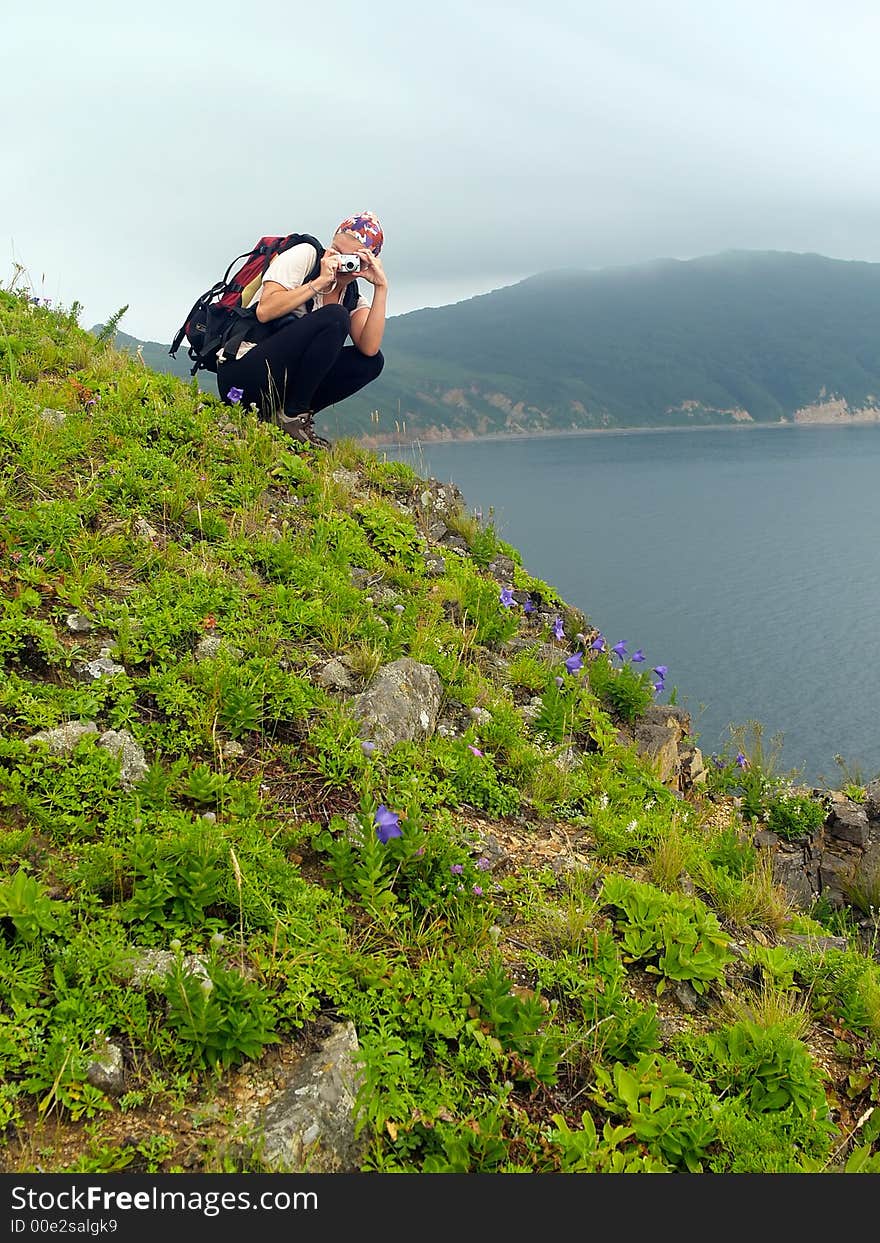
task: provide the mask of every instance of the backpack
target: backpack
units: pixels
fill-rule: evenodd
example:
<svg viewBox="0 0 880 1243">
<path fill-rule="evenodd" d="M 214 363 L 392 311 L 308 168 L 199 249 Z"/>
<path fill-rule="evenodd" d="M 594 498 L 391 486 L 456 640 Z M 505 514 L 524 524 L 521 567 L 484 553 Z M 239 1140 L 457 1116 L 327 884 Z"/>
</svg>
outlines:
<svg viewBox="0 0 880 1243">
<path fill-rule="evenodd" d="M 308 243 L 316 249 L 317 259 L 303 283 L 308 283 L 319 275 L 321 258 L 326 248 L 312 235 L 294 233 L 281 237 L 276 236 L 262 237 L 252 250 L 239 256 L 231 262 L 224 276 L 196 301 L 175 336 L 168 353 L 174 358 L 185 336 L 188 342 L 188 354 L 193 363 L 191 375 L 202 369 L 217 372 L 217 352 L 224 347 L 229 347 L 227 357 L 234 357 L 241 340 L 264 340 L 296 317 L 291 314 L 262 324 L 256 319 L 256 308 L 247 306 L 258 290 L 273 258 L 298 244 Z M 345 291 L 343 305 L 350 309 L 356 304 L 358 296 L 357 281 L 352 281 Z M 243 263 L 230 282 L 231 269 L 243 258 Z M 311 311 L 314 299 L 310 299 L 305 305 L 307 311 Z"/>
</svg>

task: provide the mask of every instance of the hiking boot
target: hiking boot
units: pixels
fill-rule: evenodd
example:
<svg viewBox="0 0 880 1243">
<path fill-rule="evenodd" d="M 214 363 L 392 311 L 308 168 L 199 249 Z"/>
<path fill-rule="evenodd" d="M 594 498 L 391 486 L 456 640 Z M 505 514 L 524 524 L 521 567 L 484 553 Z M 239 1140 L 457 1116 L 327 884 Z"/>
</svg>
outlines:
<svg viewBox="0 0 880 1243">
<path fill-rule="evenodd" d="M 330 448 L 331 442 L 317 434 L 314 429 L 314 415 L 312 411 L 307 411 L 296 415 L 288 415 L 278 411 L 274 416 L 273 421 L 294 440 L 300 443 L 315 447 Z"/>
</svg>

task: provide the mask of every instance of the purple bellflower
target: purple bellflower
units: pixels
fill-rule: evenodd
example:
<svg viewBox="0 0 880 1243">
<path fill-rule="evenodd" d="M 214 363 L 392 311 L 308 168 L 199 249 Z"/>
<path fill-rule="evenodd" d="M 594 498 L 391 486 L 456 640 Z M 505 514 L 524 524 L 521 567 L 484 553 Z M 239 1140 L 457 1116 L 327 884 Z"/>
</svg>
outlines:
<svg viewBox="0 0 880 1243">
<path fill-rule="evenodd" d="M 619 657 L 622 661 L 627 653 L 626 644 L 627 641 L 623 640 L 616 644 L 610 650 Z"/>
<path fill-rule="evenodd" d="M 402 837 L 402 832 L 399 826 L 399 817 L 383 804 L 379 806 L 375 814 L 376 835 L 381 844 L 386 844 L 392 838 Z"/>
<path fill-rule="evenodd" d="M 509 609 L 514 604 L 512 588 L 508 587 L 504 587 L 501 591 L 499 599 L 500 603 Z"/>
<path fill-rule="evenodd" d="M 576 673 L 582 666 L 583 662 L 583 658 L 580 652 L 576 652 L 565 661 L 567 671 L 570 673 Z"/>
</svg>

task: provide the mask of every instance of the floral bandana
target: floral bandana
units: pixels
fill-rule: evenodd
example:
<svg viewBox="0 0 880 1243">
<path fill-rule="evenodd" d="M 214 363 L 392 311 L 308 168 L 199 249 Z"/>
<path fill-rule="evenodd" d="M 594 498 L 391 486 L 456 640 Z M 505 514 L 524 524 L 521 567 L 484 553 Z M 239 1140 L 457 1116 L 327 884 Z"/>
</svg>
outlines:
<svg viewBox="0 0 880 1243">
<path fill-rule="evenodd" d="M 380 253 L 384 240 L 384 234 L 380 224 L 374 213 L 366 211 L 342 221 L 337 229 L 338 234 L 343 232 L 353 234 L 365 248 L 370 250 L 376 257 Z"/>
</svg>

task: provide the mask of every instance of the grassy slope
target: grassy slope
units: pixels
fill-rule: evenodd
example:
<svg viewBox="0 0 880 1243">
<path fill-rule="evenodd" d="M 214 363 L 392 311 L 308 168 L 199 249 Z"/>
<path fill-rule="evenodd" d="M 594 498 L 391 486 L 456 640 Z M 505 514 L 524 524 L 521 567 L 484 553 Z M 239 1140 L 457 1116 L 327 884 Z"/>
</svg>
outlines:
<svg viewBox="0 0 880 1243">
<path fill-rule="evenodd" d="M 363 1050 L 367 1170 L 798 1170 L 832 1168 L 849 1152 L 849 1132 L 872 1099 L 880 1024 L 878 972 L 856 947 L 826 957 L 768 949 L 783 930 L 822 929 L 786 908 L 726 798 L 679 801 L 620 739 L 612 708 L 647 699 L 634 671 L 584 685 L 568 677 L 561 697 L 538 647 L 548 628 L 500 605 L 498 585 L 482 568 L 503 545 L 465 513 L 456 520 L 471 553 L 446 552 L 445 575 L 425 575 L 425 537 L 410 506 L 420 481 L 348 442 L 325 454 L 293 453 L 278 433 L 96 342 L 68 317 L 0 292 L 0 570 L 4 599 L 0 636 L 0 1162 L 15 1170 L 232 1170 L 240 1162 L 224 1148 L 240 1123 L 236 1106 L 309 1040 L 327 1016 L 354 1020 Z M 435 667 L 450 705 L 487 710 L 460 740 L 438 737 L 365 756 L 347 704 L 320 687 L 314 675 L 328 655 L 344 655 L 359 686 L 383 663 L 406 653 Z M 132 733 L 152 763 L 146 780 L 126 794 L 113 757 L 87 737 L 68 759 L 23 744 L 29 734 L 77 719 Z M 123 964 L 133 945 L 205 954 L 213 987 L 204 991 L 181 975 L 145 993 L 127 986 Z M 86 1083 L 86 1066 L 105 1035 L 124 1049 L 127 1094 L 114 1101 Z M 514 585 L 556 604 L 572 649 L 579 617 L 517 564 Z M 105 646 L 125 672 L 84 683 L 75 667 Z M 398 812 L 404 835 L 382 847 L 372 829 L 379 803 Z M 527 727 L 516 706 L 533 693 L 544 693 L 544 734 Z M 499 672 L 498 652 L 516 633 L 536 640 Z M 696 1011 L 683 1010 L 672 990 L 685 979 L 701 994 Z M 92 630 L 77 636 L 64 623 L 72 609 L 90 618 Z M 215 659 L 193 658 L 206 633 L 221 639 Z M 376 582 L 372 597 L 351 582 L 353 568 Z"/>
</svg>

